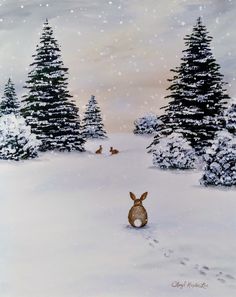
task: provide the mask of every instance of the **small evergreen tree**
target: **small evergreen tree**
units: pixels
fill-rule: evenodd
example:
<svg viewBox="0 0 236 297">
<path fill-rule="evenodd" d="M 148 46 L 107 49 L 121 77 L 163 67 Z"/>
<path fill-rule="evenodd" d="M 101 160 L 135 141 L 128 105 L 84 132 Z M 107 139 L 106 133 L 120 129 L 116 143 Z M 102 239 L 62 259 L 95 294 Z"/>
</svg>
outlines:
<svg viewBox="0 0 236 297">
<path fill-rule="evenodd" d="M 20 108 L 20 104 L 19 99 L 18 99 L 16 94 L 14 85 L 11 80 L 10 77 L 9 79 L 5 86 L 4 93 L 4 94 L 0 103 L 0 115 L 7 115 L 12 113 L 17 114 L 19 114 Z"/>
<path fill-rule="evenodd" d="M 226 121 L 226 127 L 229 132 L 234 134 L 235 136 L 236 134 L 236 100 L 234 99 L 232 103 L 226 111 L 225 115 Z"/>
<path fill-rule="evenodd" d="M 101 111 L 96 100 L 95 96 L 92 95 L 87 105 L 86 104 L 86 109 L 83 120 L 82 131 L 83 136 L 87 139 L 92 138 L 98 138 L 102 139 L 107 138 L 106 131 L 104 130 L 104 126 L 102 120 Z"/>
<path fill-rule="evenodd" d="M 41 142 L 37 140 L 36 135 L 32 134 L 30 126 L 26 125 L 25 119 L 18 115 L 13 114 L 3 115 L 0 119 L 0 159 L 7 160 L 13 160 L 17 161 L 27 159 L 35 158 L 38 154 L 38 149 Z"/>
<path fill-rule="evenodd" d="M 162 169 L 191 169 L 196 167 L 197 158 L 194 150 L 189 143 L 183 136 L 181 133 L 173 133 L 165 137 L 161 138 L 159 142 L 155 147 L 153 151 L 153 165 Z"/>
<path fill-rule="evenodd" d="M 206 27 L 202 23 L 201 17 L 199 18 L 190 35 L 186 35 L 185 40 L 186 48 L 183 52 L 183 56 L 181 60 L 181 65 L 172 71 L 174 75 L 173 79 L 170 79 L 172 85 L 167 89 L 172 93 L 165 98 L 170 99 L 169 105 L 163 107 L 166 113 L 160 117 L 163 123 L 157 130 L 157 134 L 149 148 L 156 144 L 162 136 L 168 135 L 174 131 L 178 132 L 180 129 L 184 136 L 197 151 L 201 153 L 202 148 L 210 145 L 215 136 L 216 132 L 225 128 L 225 122 L 223 118 L 223 112 L 226 107 L 226 103 L 229 98 L 224 87 L 225 83 L 221 80 L 223 76 L 220 73 L 220 67 L 213 56 L 210 46 L 212 38 L 208 34 Z"/>
<path fill-rule="evenodd" d="M 133 132 L 135 133 L 133 134 L 145 135 L 149 135 L 154 134 L 158 127 L 161 123 L 158 116 L 154 114 L 149 114 L 137 119 L 134 123 L 135 128 Z"/>
<path fill-rule="evenodd" d="M 70 151 L 75 150 L 84 151 L 83 143 L 85 142 L 80 133 L 80 126 L 78 110 L 67 89 L 68 85 L 68 68 L 65 68 L 61 58 L 60 49 L 56 40 L 53 36 L 53 31 L 47 20 L 43 28 L 43 32 L 40 39 L 40 43 L 37 47 L 34 57 L 34 61 L 31 65 L 31 70 L 28 75 L 29 78 L 25 86 L 28 90 L 28 94 L 24 96 L 23 101 L 24 105 L 21 112 L 26 119 L 28 124 L 32 127 L 32 130 L 42 142 L 41 149 L 43 151 L 49 150 Z"/>
<path fill-rule="evenodd" d="M 208 149 L 207 153 L 204 157 L 205 161 L 205 170 L 203 176 L 200 181 L 201 184 L 207 186 L 209 185 L 214 186 L 236 186 L 236 140 L 233 135 L 227 132 L 221 132 L 213 143 L 212 147 Z"/>
</svg>

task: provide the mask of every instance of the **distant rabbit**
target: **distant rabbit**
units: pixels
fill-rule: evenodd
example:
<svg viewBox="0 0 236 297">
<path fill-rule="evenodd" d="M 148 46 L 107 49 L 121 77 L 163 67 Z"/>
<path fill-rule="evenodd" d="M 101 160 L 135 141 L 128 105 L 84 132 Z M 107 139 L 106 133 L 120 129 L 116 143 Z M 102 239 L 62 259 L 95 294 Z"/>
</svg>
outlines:
<svg viewBox="0 0 236 297">
<path fill-rule="evenodd" d="M 129 223 L 134 227 L 140 228 L 146 225 L 148 221 L 148 218 L 146 209 L 143 207 L 142 202 L 145 198 L 146 199 L 148 192 L 143 193 L 140 198 L 141 199 L 137 199 L 135 195 L 131 192 L 130 191 L 130 196 L 133 201 L 134 199 L 134 204 L 132 208 L 130 210 L 128 216 Z"/>
<path fill-rule="evenodd" d="M 97 149 L 95 153 L 98 154 L 102 154 L 102 148 L 103 150 L 102 145 L 100 145 L 98 151 Z"/>
<path fill-rule="evenodd" d="M 111 155 L 117 154 L 120 152 L 116 149 L 113 149 L 113 147 L 110 147 L 110 151 Z"/>
</svg>

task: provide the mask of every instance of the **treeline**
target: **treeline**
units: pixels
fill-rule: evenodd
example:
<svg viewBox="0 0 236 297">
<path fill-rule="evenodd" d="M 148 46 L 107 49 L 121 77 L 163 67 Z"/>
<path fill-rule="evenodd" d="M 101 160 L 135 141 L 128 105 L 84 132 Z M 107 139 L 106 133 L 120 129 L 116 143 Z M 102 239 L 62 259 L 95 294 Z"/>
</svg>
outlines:
<svg viewBox="0 0 236 297">
<path fill-rule="evenodd" d="M 28 78 L 24 87 L 28 91 L 21 100 L 18 99 L 11 79 L 7 82 L 0 105 L 0 159 L 9 159 L 16 160 L 33 158 L 37 156 L 39 151 L 44 151 L 54 150 L 61 151 L 76 151 L 83 152 L 86 139 L 91 138 L 107 138 L 102 119 L 101 111 L 94 95 L 88 102 L 83 120 L 80 122 L 79 110 L 68 90 L 68 70 L 63 63 L 59 46 L 57 41 L 54 37 L 52 29 L 47 19 L 43 27 L 43 32 L 40 38 L 40 43 L 37 45 L 36 52 L 33 56 L 33 62 L 30 66 L 30 71 L 28 74 Z"/>
<path fill-rule="evenodd" d="M 196 24 L 193 28 L 192 33 L 184 37 L 186 47 L 183 51 L 180 66 L 171 70 L 173 73 L 173 78 L 169 80 L 170 84 L 168 89 L 169 95 L 165 98 L 169 100 L 166 106 L 162 107 L 165 113 L 154 121 L 150 121 L 150 117 L 145 117 L 141 120 L 135 122 L 135 128 L 134 132 L 140 134 L 147 133 L 153 129 L 154 139 L 148 147 L 148 152 L 152 153 L 154 166 L 165 169 L 188 169 L 198 167 L 202 160 L 204 161 L 204 173 L 200 183 L 207 185 L 220 185 L 229 186 L 236 185 L 236 104 L 230 98 L 225 88 L 226 84 L 223 80 L 223 76 L 220 72 L 220 67 L 214 57 L 210 46 L 212 39 L 205 25 L 203 25 L 201 18 L 198 18 Z"/>
</svg>

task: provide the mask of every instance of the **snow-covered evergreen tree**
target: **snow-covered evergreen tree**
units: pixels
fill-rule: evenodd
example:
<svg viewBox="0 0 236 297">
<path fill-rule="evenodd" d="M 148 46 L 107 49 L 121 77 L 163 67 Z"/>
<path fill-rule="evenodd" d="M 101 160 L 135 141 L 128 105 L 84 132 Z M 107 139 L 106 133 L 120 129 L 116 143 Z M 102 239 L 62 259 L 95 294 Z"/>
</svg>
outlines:
<svg viewBox="0 0 236 297">
<path fill-rule="evenodd" d="M 0 105 L 0 115 L 7 115 L 12 113 L 17 114 L 19 114 L 20 108 L 20 102 L 16 94 L 14 85 L 12 82 L 10 78 L 9 79 L 5 86 L 4 90 L 4 94 L 1 100 Z"/>
<path fill-rule="evenodd" d="M 106 132 L 104 129 L 104 125 L 102 119 L 101 111 L 96 100 L 95 96 L 92 95 L 87 105 L 86 104 L 86 109 L 83 120 L 82 128 L 82 132 L 83 136 L 87 139 L 92 138 L 98 138 L 103 139 L 107 137 Z"/>
<path fill-rule="evenodd" d="M 236 186 L 236 139 L 231 133 L 222 131 L 218 135 L 211 148 L 208 149 L 206 154 L 204 157 L 206 163 L 205 166 L 205 170 L 203 176 L 200 181 L 201 184 L 206 186 L 210 185 L 215 186 Z"/>
<path fill-rule="evenodd" d="M 28 75 L 28 80 L 25 87 L 28 89 L 28 94 L 24 96 L 22 113 L 32 128 L 32 130 L 42 142 L 41 149 L 43 151 L 49 150 L 70 151 L 74 150 L 83 151 L 84 140 L 81 135 L 80 130 L 80 123 L 78 114 L 78 110 L 68 91 L 68 68 L 65 68 L 61 58 L 60 49 L 56 40 L 53 35 L 53 31 L 47 20 L 44 24 L 42 35 L 40 39 L 40 43 L 37 47 L 34 57 L 34 61 L 31 65 L 31 70 Z"/>
<path fill-rule="evenodd" d="M 145 135 L 145 134 L 149 135 L 154 134 L 158 127 L 162 122 L 159 119 L 157 115 L 151 113 L 135 120 L 134 124 L 135 128 L 133 132 L 136 134 Z"/>
<path fill-rule="evenodd" d="M 206 27 L 202 23 L 201 17 L 199 18 L 190 35 L 186 35 L 185 40 L 186 49 L 183 51 L 183 55 L 180 66 L 170 71 L 174 72 L 174 78 L 169 80 L 171 84 L 169 88 L 170 95 L 165 98 L 170 99 L 169 105 L 163 107 L 166 113 L 160 117 L 164 125 L 159 126 L 153 142 L 149 147 L 150 148 L 158 142 L 160 138 L 173 132 L 178 132 L 180 128 L 184 136 L 200 154 L 202 147 L 210 146 L 211 140 L 214 139 L 216 132 L 225 128 L 225 122 L 222 115 L 226 107 L 226 103 L 229 98 L 226 92 L 225 84 L 222 80 L 222 76 L 220 73 L 220 67 L 213 56 L 210 46 L 212 38 L 208 34 Z"/>
<path fill-rule="evenodd" d="M 31 128 L 26 123 L 24 118 L 18 115 L 13 114 L 3 115 L 0 119 L 0 159 L 7 160 L 14 160 L 16 161 L 33 158 L 37 157 L 40 141 L 36 139 L 36 135 L 31 133 Z"/>
<path fill-rule="evenodd" d="M 174 133 L 174 132 L 167 136 L 160 139 L 158 144 L 155 145 L 155 149 L 153 151 L 153 165 L 160 168 L 165 169 L 191 169 L 196 167 L 197 158 L 194 150 L 189 143 L 183 136 L 181 133 Z"/>
<path fill-rule="evenodd" d="M 229 107 L 226 111 L 225 113 L 226 123 L 226 127 L 229 132 L 234 134 L 235 136 L 236 134 L 236 99 L 234 99 Z"/>
</svg>

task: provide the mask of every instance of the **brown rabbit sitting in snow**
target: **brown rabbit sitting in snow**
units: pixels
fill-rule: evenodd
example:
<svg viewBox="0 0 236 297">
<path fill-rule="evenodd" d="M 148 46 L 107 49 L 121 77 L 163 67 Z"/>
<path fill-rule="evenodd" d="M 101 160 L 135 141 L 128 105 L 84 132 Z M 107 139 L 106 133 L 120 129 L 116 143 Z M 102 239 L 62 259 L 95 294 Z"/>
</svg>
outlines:
<svg viewBox="0 0 236 297">
<path fill-rule="evenodd" d="M 117 154 L 120 152 L 118 150 L 113 148 L 114 147 L 110 147 L 110 151 L 111 155 Z"/>
<path fill-rule="evenodd" d="M 140 198 L 141 199 L 137 199 L 135 195 L 131 192 L 130 191 L 130 196 L 133 201 L 134 199 L 134 204 L 133 206 L 130 210 L 128 216 L 129 223 L 134 227 L 142 227 L 146 225 L 148 221 L 148 218 L 146 209 L 143 207 L 142 202 L 145 198 L 146 199 L 148 192 L 143 193 Z"/>
<path fill-rule="evenodd" d="M 98 154 L 102 154 L 102 148 L 103 150 L 102 145 L 100 145 L 98 151 L 97 149 L 95 153 Z"/>
</svg>

